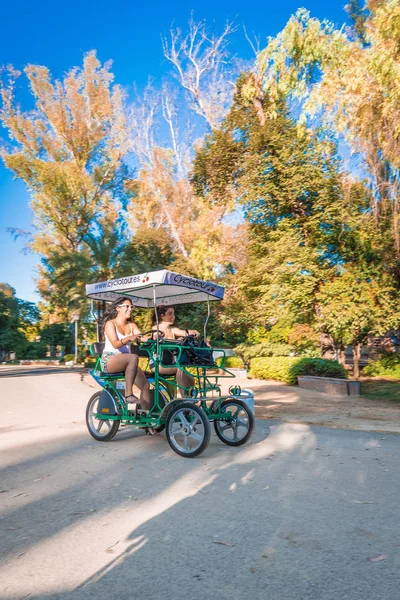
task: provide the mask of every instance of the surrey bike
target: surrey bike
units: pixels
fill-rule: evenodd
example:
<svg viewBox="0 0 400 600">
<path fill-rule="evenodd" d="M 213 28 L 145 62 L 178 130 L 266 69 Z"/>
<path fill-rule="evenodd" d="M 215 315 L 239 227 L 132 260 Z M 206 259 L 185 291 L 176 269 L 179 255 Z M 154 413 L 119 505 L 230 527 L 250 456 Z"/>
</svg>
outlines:
<svg viewBox="0 0 400 600">
<path fill-rule="evenodd" d="M 125 374 L 102 372 L 101 355 L 105 344 L 98 342 L 91 345 L 91 352 L 96 358 L 95 367 L 89 372 L 102 388 L 90 398 L 86 411 L 86 421 L 89 432 L 97 441 L 109 441 L 115 436 L 121 424 L 144 428 L 149 434 L 165 430 L 167 440 L 171 448 L 178 454 L 185 457 L 194 457 L 202 453 L 208 446 L 211 433 L 211 421 L 218 438 L 227 445 L 240 446 L 248 441 L 254 429 L 254 415 L 247 402 L 248 397 L 241 390 L 239 386 L 231 386 L 228 395 L 222 395 L 219 380 L 223 378 L 233 378 L 234 374 L 222 366 L 217 366 L 213 358 L 213 350 L 205 343 L 211 301 L 222 301 L 224 294 L 224 287 L 166 270 L 86 285 L 86 294 L 92 301 L 111 302 L 122 296 L 130 299 L 135 307 L 147 307 L 151 312 L 159 305 L 174 305 L 201 302 L 207 302 L 207 315 L 204 325 L 203 339 L 197 335 L 190 335 L 178 340 L 165 339 L 160 334 L 157 321 L 154 329 L 144 332 L 142 336 L 151 336 L 148 340 L 131 347 L 132 351 L 148 361 L 148 368 L 144 371 L 150 385 L 153 404 L 149 412 L 129 408 L 123 395 Z M 175 376 L 161 374 L 159 369 L 173 367 L 193 376 L 195 384 L 189 388 L 183 388 L 177 384 Z M 182 392 L 183 398 L 177 398 L 178 389 Z"/>
</svg>

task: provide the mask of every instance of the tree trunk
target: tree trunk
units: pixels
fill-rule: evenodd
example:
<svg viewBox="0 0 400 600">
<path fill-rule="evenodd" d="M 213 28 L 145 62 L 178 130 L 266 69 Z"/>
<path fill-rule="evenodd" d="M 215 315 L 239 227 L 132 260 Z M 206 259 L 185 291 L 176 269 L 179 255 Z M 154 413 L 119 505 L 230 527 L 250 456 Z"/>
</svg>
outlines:
<svg viewBox="0 0 400 600">
<path fill-rule="evenodd" d="M 346 366 L 346 362 L 345 347 L 342 345 L 340 348 L 340 364 L 344 367 Z"/>
<path fill-rule="evenodd" d="M 353 378 L 358 379 L 360 374 L 359 365 L 359 361 L 361 354 L 362 343 L 358 343 L 352 346 L 353 361 L 354 365 L 353 370 Z"/>
</svg>

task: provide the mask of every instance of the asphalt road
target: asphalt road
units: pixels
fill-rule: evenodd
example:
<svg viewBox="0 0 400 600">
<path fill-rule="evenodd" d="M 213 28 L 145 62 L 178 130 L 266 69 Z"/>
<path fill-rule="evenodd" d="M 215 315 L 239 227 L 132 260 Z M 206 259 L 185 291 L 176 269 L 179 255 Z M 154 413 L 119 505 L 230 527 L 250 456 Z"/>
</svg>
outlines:
<svg viewBox="0 0 400 600">
<path fill-rule="evenodd" d="M 298 424 L 258 421 L 255 435 L 247 445 L 238 449 L 226 447 L 213 435 L 208 450 L 196 459 L 182 459 L 171 451 L 164 436 L 150 437 L 128 427 L 121 430 L 111 443 L 98 443 L 89 436 L 84 425 L 84 408 L 93 391 L 77 372 L 46 373 L 0 377 L 1 418 L 0 427 L 0 600 L 22 599 L 65 600 L 197 599 L 340 600 L 399 600 L 400 543 L 399 508 L 400 435 L 327 429 Z"/>
</svg>

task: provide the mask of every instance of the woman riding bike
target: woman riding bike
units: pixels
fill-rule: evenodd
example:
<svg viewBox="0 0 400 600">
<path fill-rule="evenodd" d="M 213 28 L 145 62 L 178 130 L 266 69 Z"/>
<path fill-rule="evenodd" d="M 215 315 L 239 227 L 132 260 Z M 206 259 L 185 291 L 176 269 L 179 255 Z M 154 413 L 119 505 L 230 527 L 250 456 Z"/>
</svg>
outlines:
<svg viewBox="0 0 400 600">
<path fill-rule="evenodd" d="M 175 319 L 175 314 L 174 307 L 161 305 L 157 307 L 158 325 L 158 329 L 165 335 L 164 339 L 172 340 L 189 335 L 199 335 L 198 331 L 194 330 L 182 330 L 174 325 Z M 179 386 L 180 395 L 183 397 L 185 396 L 184 390 L 189 387 L 194 387 L 194 378 L 177 368 L 172 368 L 160 367 L 160 375 L 176 375 L 176 381 Z M 157 327 L 157 320 L 155 312 L 153 318 L 153 328 Z"/>
<path fill-rule="evenodd" d="M 103 323 L 105 339 L 105 347 L 101 358 L 103 371 L 110 373 L 114 373 L 125 372 L 125 398 L 127 402 L 134 403 L 140 402 L 141 407 L 145 410 L 150 410 L 151 406 L 150 391 L 150 387 L 145 375 L 138 365 L 139 360 L 138 356 L 130 353 L 130 344 L 141 339 L 141 331 L 131 319 L 131 313 L 133 306 L 131 300 L 127 298 L 120 298 L 112 303 L 104 315 Z M 140 400 L 133 393 L 133 383 L 141 390 Z"/>
</svg>

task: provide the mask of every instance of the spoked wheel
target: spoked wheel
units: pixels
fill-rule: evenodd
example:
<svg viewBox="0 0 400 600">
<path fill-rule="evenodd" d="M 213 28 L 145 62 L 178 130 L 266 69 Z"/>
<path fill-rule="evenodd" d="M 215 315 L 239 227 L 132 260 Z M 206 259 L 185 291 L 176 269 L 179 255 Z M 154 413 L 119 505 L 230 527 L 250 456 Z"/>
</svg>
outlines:
<svg viewBox="0 0 400 600">
<path fill-rule="evenodd" d="M 86 423 L 90 434 L 98 441 L 108 441 L 113 438 L 119 429 L 120 421 L 99 419 L 94 415 L 98 414 L 98 408 L 101 392 L 99 391 L 94 394 L 89 401 L 86 410 Z"/>
<path fill-rule="evenodd" d="M 209 422 L 205 413 L 201 408 L 189 402 L 184 402 L 172 408 L 167 418 L 166 425 L 166 436 L 169 444 L 176 453 L 184 457 L 195 457 L 202 453 L 208 446 L 211 432 Z"/>
<path fill-rule="evenodd" d="M 254 415 L 245 402 L 237 399 L 229 399 L 221 403 L 220 412 L 228 412 L 232 415 L 228 418 L 214 421 L 214 426 L 216 434 L 223 443 L 232 446 L 239 446 L 247 442 L 251 436 L 253 432 L 255 422 Z"/>
</svg>

